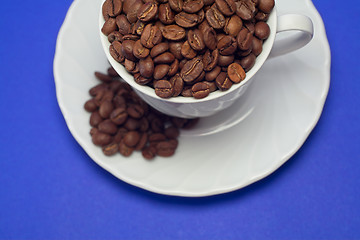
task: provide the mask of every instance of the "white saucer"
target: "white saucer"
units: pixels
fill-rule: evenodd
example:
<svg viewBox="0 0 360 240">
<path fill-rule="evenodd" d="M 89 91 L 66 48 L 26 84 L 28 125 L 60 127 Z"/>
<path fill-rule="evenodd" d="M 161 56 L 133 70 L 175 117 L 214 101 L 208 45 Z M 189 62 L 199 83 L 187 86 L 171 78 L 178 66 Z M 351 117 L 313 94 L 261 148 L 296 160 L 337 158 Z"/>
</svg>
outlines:
<svg viewBox="0 0 360 240">
<path fill-rule="evenodd" d="M 277 0 L 278 13 L 301 13 L 311 17 L 314 23 L 315 35 L 311 43 L 304 48 L 288 55 L 268 61 L 257 75 L 255 80 L 243 97 L 229 109 L 214 116 L 200 120 L 197 128 L 191 131 L 184 131 L 179 139 L 180 143 L 176 155 L 170 158 L 157 158 L 150 162 L 143 159 L 138 152 L 127 158 L 118 155 L 109 158 L 104 156 L 100 148 L 94 146 L 89 135 L 89 114 L 83 110 L 83 103 L 89 99 L 88 89 L 98 83 L 93 76 L 94 71 L 105 71 L 109 65 L 103 52 L 97 30 L 98 12 L 102 0 L 91 1 L 75 0 L 70 8 L 58 37 L 54 66 L 54 72 L 58 102 L 71 133 L 92 159 L 102 167 L 120 179 L 138 187 L 162 194 L 184 196 L 208 196 L 228 192 L 239 189 L 265 177 L 274 171 L 292 156 L 302 145 L 318 121 L 328 92 L 330 80 L 330 51 L 321 17 L 310 0 Z"/>
</svg>

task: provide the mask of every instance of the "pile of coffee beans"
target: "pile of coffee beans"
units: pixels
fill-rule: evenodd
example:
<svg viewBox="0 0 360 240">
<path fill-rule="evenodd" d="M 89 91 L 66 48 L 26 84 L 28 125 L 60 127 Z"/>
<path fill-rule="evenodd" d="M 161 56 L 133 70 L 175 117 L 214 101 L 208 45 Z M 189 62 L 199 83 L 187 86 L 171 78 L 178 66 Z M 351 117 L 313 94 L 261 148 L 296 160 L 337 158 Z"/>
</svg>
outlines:
<svg viewBox="0 0 360 240">
<path fill-rule="evenodd" d="M 127 83 L 121 81 L 118 75 L 113 68 L 109 68 L 107 74 L 95 72 L 96 78 L 102 82 L 90 89 L 89 92 L 92 98 L 84 104 L 85 110 L 91 113 L 90 118 L 90 125 L 92 126 L 90 133 L 94 144 L 101 147 L 104 154 L 110 156 L 119 153 L 124 156 L 130 156 L 135 151 L 141 151 L 144 158 L 149 160 L 157 156 L 168 157 L 173 155 L 178 145 L 178 138 L 181 128 L 190 129 L 197 123 L 198 119 L 191 119 L 191 120 L 167 116 L 155 110 L 145 103 L 131 88 Z"/>
<path fill-rule="evenodd" d="M 263 41 L 267 39 L 270 33 L 270 28 L 266 22 L 274 6 L 274 0 L 106 0 L 103 5 L 102 11 L 105 22 L 101 31 L 107 36 L 111 45 L 109 50 L 112 57 L 118 62 L 124 65 L 127 71 L 133 74 L 135 80 L 138 84 L 152 86 L 159 97 L 166 98 L 178 96 L 193 97 L 198 99 L 206 97 L 209 93 L 217 90 L 226 91 L 234 84 L 239 83 L 246 78 L 246 74 L 254 65 L 257 57 L 262 51 Z"/>
</svg>

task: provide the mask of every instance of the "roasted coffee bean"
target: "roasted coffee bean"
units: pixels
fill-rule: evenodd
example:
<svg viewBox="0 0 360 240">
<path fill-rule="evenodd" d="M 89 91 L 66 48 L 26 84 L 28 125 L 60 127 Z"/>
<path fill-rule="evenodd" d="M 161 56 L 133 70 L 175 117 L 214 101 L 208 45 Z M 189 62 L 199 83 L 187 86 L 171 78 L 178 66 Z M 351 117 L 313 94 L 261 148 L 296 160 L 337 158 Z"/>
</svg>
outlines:
<svg viewBox="0 0 360 240">
<path fill-rule="evenodd" d="M 158 132 L 160 132 L 164 129 L 161 127 L 161 129 L 157 129 L 159 130 L 155 133 L 152 133 L 151 136 L 150 134 L 148 139 L 150 143 L 165 141 L 166 139 L 166 138 L 165 134 L 161 133 Z"/>
<path fill-rule="evenodd" d="M 125 60 L 124 65 L 126 70 L 129 72 L 133 71 L 135 68 L 136 63 L 133 61 L 126 59 Z"/>
<path fill-rule="evenodd" d="M 211 7 L 210 9 L 206 11 L 205 15 L 208 22 L 210 26 L 214 28 L 215 29 L 222 29 L 225 25 L 225 18 L 219 10 L 215 7 Z"/>
<path fill-rule="evenodd" d="M 252 41 L 253 35 L 245 28 L 243 28 L 239 33 L 236 40 L 237 40 L 238 47 L 239 49 L 244 51 L 248 49 L 252 46 Z"/>
<path fill-rule="evenodd" d="M 124 60 L 124 55 L 122 51 L 122 44 L 120 42 L 116 41 L 115 41 L 110 45 L 110 49 L 109 47 L 110 54 L 117 62 L 122 63 Z"/>
<path fill-rule="evenodd" d="M 226 90 L 230 89 L 233 84 L 231 80 L 230 80 L 225 72 L 221 72 L 216 79 L 215 84 L 216 82 L 217 87 L 222 91 L 226 91 Z"/>
<path fill-rule="evenodd" d="M 169 40 L 177 41 L 183 39 L 186 35 L 185 29 L 176 25 L 167 25 L 169 26 L 165 26 L 162 32 L 162 33 L 164 37 L 165 38 Z"/>
<path fill-rule="evenodd" d="M 165 24 L 172 24 L 175 20 L 175 13 L 172 11 L 170 6 L 169 3 L 165 3 L 167 4 L 160 4 L 159 8 L 159 12 L 158 17 L 161 22 Z"/>
<path fill-rule="evenodd" d="M 258 56 L 262 51 L 262 40 L 257 39 L 259 38 L 253 37 L 252 44 L 252 53 L 256 55 L 254 56 Z"/>
<path fill-rule="evenodd" d="M 205 81 L 202 82 L 206 84 L 210 87 L 209 88 L 210 93 L 216 91 L 217 89 L 216 83 L 213 81 L 211 82 Z"/>
<path fill-rule="evenodd" d="M 203 31 L 203 39 L 206 46 L 208 48 L 211 50 L 215 50 L 217 45 L 217 35 L 213 28 L 210 28 L 209 26 L 209 28 Z"/>
<path fill-rule="evenodd" d="M 135 118 L 128 117 L 124 125 L 124 126 L 127 130 L 132 131 L 137 130 L 140 126 L 140 121 L 137 119 L 133 119 Z"/>
<path fill-rule="evenodd" d="M 109 119 L 107 119 L 103 121 L 98 125 L 98 128 L 101 132 L 113 135 L 117 132 L 117 128 L 116 124 L 115 124 Z"/>
<path fill-rule="evenodd" d="M 124 35 L 122 39 L 123 39 L 123 41 L 127 40 L 131 40 L 136 41 L 140 39 L 139 36 L 132 34 L 126 34 L 128 35 Z"/>
<path fill-rule="evenodd" d="M 139 124 L 138 130 L 142 132 L 146 132 L 149 128 L 149 124 L 148 120 L 144 117 L 140 119 Z"/>
<path fill-rule="evenodd" d="M 206 85 L 208 84 L 202 82 L 198 82 L 192 86 L 192 94 L 194 98 L 199 99 L 204 98 L 208 96 L 210 92 L 209 85 Z"/>
<path fill-rule="evenodd" d="M 148 134 L 145 132 L 143 132 L 140 136 L 140 138 L 136 146 L 135 145 L 135 150 L 141 150 L 146 146 L 148 139 Z"/>
<path fill-rule="evenodd" d="M 110 89 L 107 89 L 104 91 L 104 95 L 102 97 L 100 102 L 102 103 L 104 101 L 109 101 L 111 102 L 114 96 L 113 90 L 112 92 Z"/>
<path fill-rule="evenodd" d="M 237 55 L 238 57 L 239 55 L 240 59 L 244 57 L 249 55 L 252 51 L 253 43 L 250 48 L 246 50 L 242 51 L 242 50 L 237 51 Z"/>
<path fill-rule="evenodd" d="M 103 101 L 100 106 L 99 109 L 99 113 L 102 118 L 108 118 L 113 110 L 113 103 L 112 105 L 111 101 Z"/>
<path fill-rule="evenodd" d="M 204 5 L 208 6 L 213 4 L 215 1 L 216 0 L 202 0 L 204 1 Z"/>
<path fill-rule="evenodd" d="M 233 64 L 230 64 L 227 70 L 227 72 L 228 76 L 233 83 L 239 83 L 246 78 L 246 74 L 244 70 L 240 65 L 236 63 L 231 63 Z"/>
<path fill-rule="evenodd" d="M 123 35 L 120 32 L 116 31 L 113 32 L 108 35 L 108 40 L 111 44 L 112 43 L 115 41 L 120 41 L 120 43 L 123 39 Z"/>
<path fill-rule="evenodd" d="M 137 17 L 140 21 L 147 22 L 153 20 L 158 12 L 158 7 L 156 3 L 154 2 L 148 2 L 141 6 L 137 13 Z"/>
<path fill-rule="evenodd" d="M 140 74 L 135 74 L 134 76 L 135 82 L 139 84 L 140 85 L 145 85 L 151 82 L 152 80 L 152 78 L 148 78 L 144 77 L 139 73 Z"/>
<path fill-rule="evenodd" d="M 123 41 L 121 50 L 123 55 L 124 55 L 125 58 L 132 61 L 136 61 L 136 59 L 134 55 L 133 54 L 133 49 L 135 42 L 136 41 L 130 40 L 126 40 L 124 41 Z"/>
<path fill-rule="evenodd" d="M 123 1 L 123 13 L 127 14 L 130 10 L 133 5 L 135 4 L 136 0 L 125 0 L 127 1 Z"/>
<path fill-rule="evenodd" d="M 159 80 L 164 78 L 167 74 L 169 72 L 170 66 L 166 64 L 160 64 L 156 66 L 154 70 L 154 74 L 153 75 L 154 79 Z"/>
<path fill-rule="evenodd" d="M 164 132 L 165 136 L 169 139 L 175 139 L 179 137 L 180 133 L 179 129 L 173 126 L 170 126 L 166 128 Z"/>
<path fill-rule="evenodd" d="M 171 139 L 167 141 L 169 142 L 168 143 L 175 149 L 177 148 L 179 143 L 177 139 Z"/>
<path fill-rule="evenodd" d="M 139 105 L 130 105 L 132 106 L 128 107 L 127 112 L 129 116 L 133 118 L 138 119 L 142 118 L 144 115 L 144 109 Z"/>
<path fill-rule="evenodd" d="M 203 36 L 200 30 L 196 29 L 194 30 L 189 30 L 187 35 L 187 39 L 189 44 L 194 50 L 199 51 L 203 50 L 205 48 L 205 44 L 204 41 Z"/>
<path fill-rule="evenodd" d="M 169 69 L 167 75 L 170 77 L 174 76 L 178 71 L 179 69 L 179 62 L 176 58 L 171 65 L 170 64 Z"/>
<path fill-rule="evenodd" d="M 199 22 L 199 18 L 197 14 L 190 14 L 185 12 L 181 12 L 175 15 L 175 20 L 176 24 L 182 27 L 186 28 L 190 28 L 196 26 Z"/>
<path fill-rule="evenodd" d="M 218 64 L 219 56 L 219 52 L 216 48 L 216 50 L 210 52 L 210 50 L 207 50 L 203 56 L 203 60 L 204 70 L 206 71 L 210 71 Z"/>
<path fill-rule="evenodd" d="M 167 42 L 164 42 L 160 43 L 153 47 L 150 52 L 150 56 L 153 58 L 154 58 L 161 54 L 165 52 L 169 49 L 169 43 Z"/>
<path fill-rule="evenodd" d="M 211 28 L 207 21 L 208 20 L 201 22 L 198 26 L 197 28 L 204 34 L 204 33 L 207 29 Z"/>
<path fill-rule="evenodd" d="M 169 45 L 169 51 L 174 55 L 176 59 L 181 60 L 183 59 L 183 57 L 181 53 L 181 49 L 183 44 L 183 42 L 179 42 L 175 41 L 177 42 L 170 42 Z"/>
<path fill-rule="evenodd" d="M 156 21 L 154 25 L 158 27 L 158 29 L 162 32 L 164 27 L 166 26 L 160 21 Z"/>
<path fill-rule="evenodd" d="M 124 156 L 127 157 L 131 155 L 133 153 L 134 149 L 135 148 L 129 147 L 123 142 L 122 141 L 119 145 L 119 153 Z"/>
<path fill-rule="evenodd" d="M 259 0 L 250 0 L 256 5 L 254 6 L 258 6 L 259 2 Z"/>
<path fill-rule="evenodd" d="M 175 149 L 172 144 L 167 141 L 162 141 L 164 142 L 159 142 L 156 146 L 156 153 L 158 156 L 165 157 L 169 157 L 175 154 Z"/>
<path fill-rule="evenodd" d="M 149 49 L 146 48 L 142 45 L 140 40 L 139 40 L 137 41 L 136 41 L 133 47 L 133 54 L 136 58 L 141 59 L 146 58 L 149 54 L 150 53 Z"/>
<path fill-rule="evenodd" d="M 126 145 L 126 146 L 131 147 L 135 147 L 138 143 L 140 139 L 140 134 L 136 131 L 130 131 L 124 136 L 123 141 Z"/>
<path fill-rule="evenodd" d="M 113 79 L 111 76 L 104 74 L 100 72 L 95 72 L 94 74 L 97 79 L 103 82 L 104 82 L 108 83 L 112 81 Z"/>
<path fill-rule="evenodd" d="M 116 22 L 114 18 L 108 18 L 110 19 L 106 20 L 101 30 L 103 34 L 105 34 L 107 36 L 111 33 L 117 30 L 117 27 Z"/>
<path fill-rule="evenodd" d="M 129 71 L 130 73 L 134 74 L 139 73 L 139 66 L 138 62 L 136 62 L 133 70 Z"/>
<path fill-rule="evenodd" d="M 224 31 L 225 33 L 234 37 L 237 37 L 238 34 L 242 28 L 243 24 L 241 18 L 236 15 L 233 15 L 227 20 L 225 25 L 224 27 Z"/>
<path fill-rule="evenodd" d="M 230 55 L 234 53 L 236 51 L 237 47 L 237 43 L 235 38 L 231 36 L 228 35 L 224 37 L 218 42 L 217 47 L 219 49 L 219 53 L 222 55 Z"/>
<path fill-rule="evenodd" d="M 181 52 L 182 56 L 188 59 L 193 59 L 197 55 L 196 51 L 192 49 L 188 41 L 185 41 L 183 45 L 182 44 Z"/>
<path fill-rule="evenodd" d="M 257 37 L 261 40 L 264 40 L 268 38 L 270 34 L 270 29 L 267 23 L 265 22 L 258 22 L 257 24 L 256 22 L 255 29 L 255 33 L 254 33 L 256 37 Z"/>
<path fill-rule="evenodd" d="M 188 61 L 181 70 L 180 72 L 180 76 L 183 80 L 184 82 L 189 83 L 193 82 L 202 72 L 204 68 L 203 62 L 202 62 L 201 58 L 198 57 Z"/>
<path fill-rule="evenodd" d="M 98 107 L 95 102 L 94 99 L 91 99 L 87 101 L 84 105 L 84 109 L 89 112 L 93 112 L 97 110 L 98 108 Z"/>
<path fill-rule="evenodd" d="M 114 17 L 120 14 L 122 10 L 123 5 L 123 1 L 121 0 L 106 0 L 103 5 L 102 8 L 102 13 L 106 21 L 109 17 Z"/>
<path fill-rule="evenodd" d="M 183 6 L 183 11 L 190 13 L 195 13 L 199 11 L 204 5 L 203 0 L 185 0 Z"/>
<path fill-rule="evenodd" d="M 270 13 L 273 8 L 274 8 L 275 2 L 274 0 L 259 0 L 259 2 L 258 6 L 259 10 L 265 13 Z"/>
<path fill-rule="evenodd" d="M 118 143 L 114 142 L 112 143 L 110 143 L 110 144 L 103 147 L 102 150 L 104 154 L 104 155 L 109 156 L 115 155 L 118 151 L 119 148 L 117 147 L 119 146 Z"/>
<path fill-rule="evenodd" d="M 216 35 L 217 41 L 219 41 L 224 37 L 227 35 L 223 33 L 221 33 Z"/>
<path fill-rule="evenodd" d="M 260 11 L 256 13 L 255 18 L 256 20 L 260 21 L 264 21 L 264 22 L 268 20 L 269 16 L 269 15 L 270 14 L 266 13 Z"/>
<path fill-rule="evenodd" d="M 141 41 L 142 45 L 148 48 L 151 48 L 160 43 L 162 39 L 162 34 L 160 30 L 157 26 L 151 24 L 147 24 L 149 25 L 146 25 L 141 36 Z"/>
<path fill-rule="evenodd" d="M 140 9 L 141 9 L 144 4 L 143 4 L 142 0 L 137 0 L 132 4 L 134 5 L 131 5 L 126 14 L 127 18 L 128 19 L 130 23 L 135 23 L 138 19 L 138 13 Z M 127 0 L 123 2 L 127 2 L 129 0 Z"/>
<path fill-rule="evenodd" d="M 172 63 L 175 59 L 174 55 L 169 52 L 165 52 L 154 58 L 154 63 L 157 64 L 168 64 Z"/>
<path fill-rule="evenodd" d="M 172 10 L 174 10 L 176 12 L 181 12 L 183 7 L 183 0 L 168 0 L 170 6 Z"/>
<path fill-rule="evenodd" d="M 126 106 L 126 102 L 124 97 L 120 95 L 116 95 L 113 100 L 114 106 L 114 108 L 118 108 Z M 118 93 L 122 91 L 122 90 L 121 88 L 118 92 Z"/>
<path fill-rule="evenodd" d="M 219 56 L 218 65 L 222 67 L 226 67 L 232 63 L 233 63 L 234 59 L 234 55 L 230 55 L 226 56 L 222 55 L 219 54 Z"/>
<path fill-rule="evenodd" d="M 174 89 L 172 85 L 169 81 L 163 80 L 158 80 L 154 85 L 156 95 L 162 98 L 169 98 L 173 95 Z"/>
<path fill-rule="evenodd" d="M 109 84 L 109 88 L 113 93 L 117 93 L 117 92 L 122 86 L 122 82 L 118 81 L 115 79 L 114 80 L 114 81 Z"/>
<path fill-rule="evenodd" d="M 131 33 L 134 34 L 141 35 L 145 27 L 145 22 L 143 22 L 139 20 L 131 27 Z"/>
<path fill-rule="evenodd" d="M 221 71 L 221 67 L 217 66 L 214 69 L 209 72 L 208 71 L 205 75 L 205 80 L 208 81 L 214 81 Z"/>
<path fill-rule="evenodd" d="M 252 53 L 250 54 L 249 55 L 245 57 L 240 60 L 240 64 L 244 69 L 245 71 L 249 71 L 255 64 L 256 60 L 256 56 Z"/>
<path fill-rule="evenodd" d="M 111 112 L 110 116 L 110 120 L 114 123 L 118 125 L 120 125 L 124 123 L 127 120 L 128 114 L 126 111 L 127 110 L 123 107 L 119 107 L 117 108 Z"/>
<path fill-rule="evenodd" d="M 121 142 L 128 131 L 126 128 L 120 127 L 122 128 L 119 128 L 117 132 L 114 136 L 113 138 L 113 142 L 119 143 Z"/>
<path fill-rule="evenodd" d="M 237 1 L 237 6 L 236 13 L 238 16 L 244 20 L 248 20 L 252 19 L 255 16 L 256 10 L 255 4 L 250 0 L 242 0 L 238 2 Z"/>
<path fill-rule="evenodd" d="M 177 74 L 170 79 L 170 83 L 171 83 L 174 89 L 173 95 L 174 97 L 180 95 L 183 89 L 184 85 L 184 83 L 182 79 L 179 74 Z"/>
<path fill-rule="evenodd" d="M 255 29 L 255 25 L 253 21 L 243 21 L 243 27 L 247 29 L 250 33 L 254 35 Z"/>
<path fill-rule="evenodd" d="M 131 25 L 127 19 L 125 15 L 120 15 L 116 17 L 116 23 L 118 27 L 118 33 L 119 31 L 122 35 L 126 35 L 130 33 Z"/>
<path fill-rule="evenodd" d="M 92 135 L 92 141 L 95 145 L 100 146 L 105 146 L 111 143 L 113 138 L 112 137 L 111 135 L 98 131 L 98 132 Z"/>
<path fill-rule="evenodd" d="M 204 80 L 205 76 L 205 71 L 200 72 L 202 73 L 190 84 L 194 84 Z"/>
<path fill-rule="evenodd" d="M 99 126 L 97 125 L 103 121 L 103 119 L 100 115 L 98 111 L 95 111 L 94 113 L 93 111 L 90 117 L 90 121 L 89 121 L 91 126 L 95 127 Z"/>
<path fill-rule="evenodd" d="M 198 19 L 199 23 L 203 22 L 203 21 L 205 18 L 205 13 L 203 9 L 202 9 L 196 14 L 198 15 Z"/>
<path fill-rule="evenodd" d="M 215 2 L 216 6 L 221 13 L 227 16 L 230 16 L 234 14 L 236 10 L 235 0 L 215 0 Z"/>
<path fill-rule="evenodd" d="M 182 59 L 179 64 L 179 69 L 181 70 L 185 64 L 188 60 L 186 59 Z M 190 48 L 191 48 L 191 47 L 190 46 Z M 195 56 L 196 56 L 196 55 L 195 54 Z"/>
<path fill-rule="evenodd" d="M 154 147 L 149 146 L 149 147 L 144 148 L 142 151 L 142 155 L 145 159 L 150 160 L 152 160 L 156 155 L 156 148 Z"/>
<path fill-rule="evenodd" d="M 141 76 L 148 78 L 151 78 L 153 74 L 154 70 L 154 63 L 150 56 L 148 56 L 148 57 L 139 61 L 139 69 Z"/>
</svg>

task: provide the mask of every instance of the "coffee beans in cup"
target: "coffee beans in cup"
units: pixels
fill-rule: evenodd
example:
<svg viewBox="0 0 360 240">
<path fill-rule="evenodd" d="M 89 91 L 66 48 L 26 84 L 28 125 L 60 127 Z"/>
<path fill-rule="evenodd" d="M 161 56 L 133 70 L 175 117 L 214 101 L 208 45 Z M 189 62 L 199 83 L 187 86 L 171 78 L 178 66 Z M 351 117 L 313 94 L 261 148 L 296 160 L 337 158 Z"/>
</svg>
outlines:
<svg viewBox="0 0 360 240">
<path fill-rule="evenodd" d="M 263 42 L 270 36 L 270 29 L 266 21 L 275 4 L 274 0 L 118 0 L 106 0 L 101 8 L 105 22 L 102 28 L 102 33 L 106 35 L 111 44 L 109 50 L 112 57 L 118 62 L 123 65 L 127 71 L 133 75 L 136 83 L 152 87 L 157 95 L 162 98 L 167 98 L 179 96 L 192 97 L 199 99 L 204 98 L 214 91 L 227 91 L 234 84 L 238 84 L 244 80 L 248 71 L 254 66 L 257 57 L 262 51 Z"/>
<path fill-rule="evenodd" d="M 172 156 L 175 152 L 178 145 L 178 139 L 181 127 L 187 129 L 194 127 L 199 119 L 186 119 L 167 116 L 157 111 L 144 102 L 131 88 L 128 84 L 122 81 L 119 76 L 113 68 L 109 68 L 107 73 L 95 72 L 95 77 L 101 82 L 89 90 L 90 98 L 84 105 L 84 109 L 90 113 L 90 117 L 89 122 L 91 126 L 90 135 L 94 144 L 102 148 L 103 153 L 108 156 L 114 155 L 118 153 L 124 156 L 129 156 L 135 151 L 141 151 L 142 155 L 145 159 L 150 160 L 157 156 L 168 157 Z M 167 94 L 173 94 L 170 89 L 176 89 L 170 86 L 169 81 L 161 80 L 156 83 L 155 91 L 160 91 L 159 95 L 166 97 Z M 207 87 L 194 85 L 195 95 L 203 94 L 204 89 L 209 89 Z M 173 86 L 177 86 L 176 82 Z"/>
</svg>

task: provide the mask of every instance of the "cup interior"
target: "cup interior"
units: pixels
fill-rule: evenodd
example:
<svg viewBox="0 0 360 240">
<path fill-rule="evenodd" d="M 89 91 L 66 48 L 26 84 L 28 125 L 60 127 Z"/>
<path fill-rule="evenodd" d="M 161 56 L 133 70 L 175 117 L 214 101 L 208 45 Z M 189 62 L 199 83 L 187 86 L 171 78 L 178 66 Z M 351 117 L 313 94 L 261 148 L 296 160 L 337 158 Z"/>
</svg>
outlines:
<svg viewBox="0 0 360 240">
<path fill-rule="evenodd" d="M 196 99 L 191 97 L 187 97 L 179 96 L 166 99 L 160 97 L 156 95 L 154 89 L 150 87 L 137 84 L 134 79 L 133 75 L 128 72 L 123 65 L 114 60 L 110 54 L 109 50 L 110 44 L 107 37 L 100 31 L 105 21 L 102 15 L 102 2 L 99 8 L 99 32 L 103 49 L 110 64 L 115 70 L 131 87 L 144 94 L 148 96 L 165 102 L 174 103 L 196 103 L 208 101 L 222 97 L 250 82 L 251 79 L 262 66 L 268 57 L 271 51 L 275 39 L 277 28 L 277 19 L 276 6 L 272 11 L 269 16 L 267 23 L 270 28 L 270 34 L 268 38 L 264 41 L 263 46 L 263 50 L 260 55 L 256 59 L 255 66 L 250 70 L 246 73 L 246 78 L 241 82 L 232 86 L 229 90 L 225 91 L 216 91 L 209 94 L 206 98 L 200 99 Z"/>
</svg>

